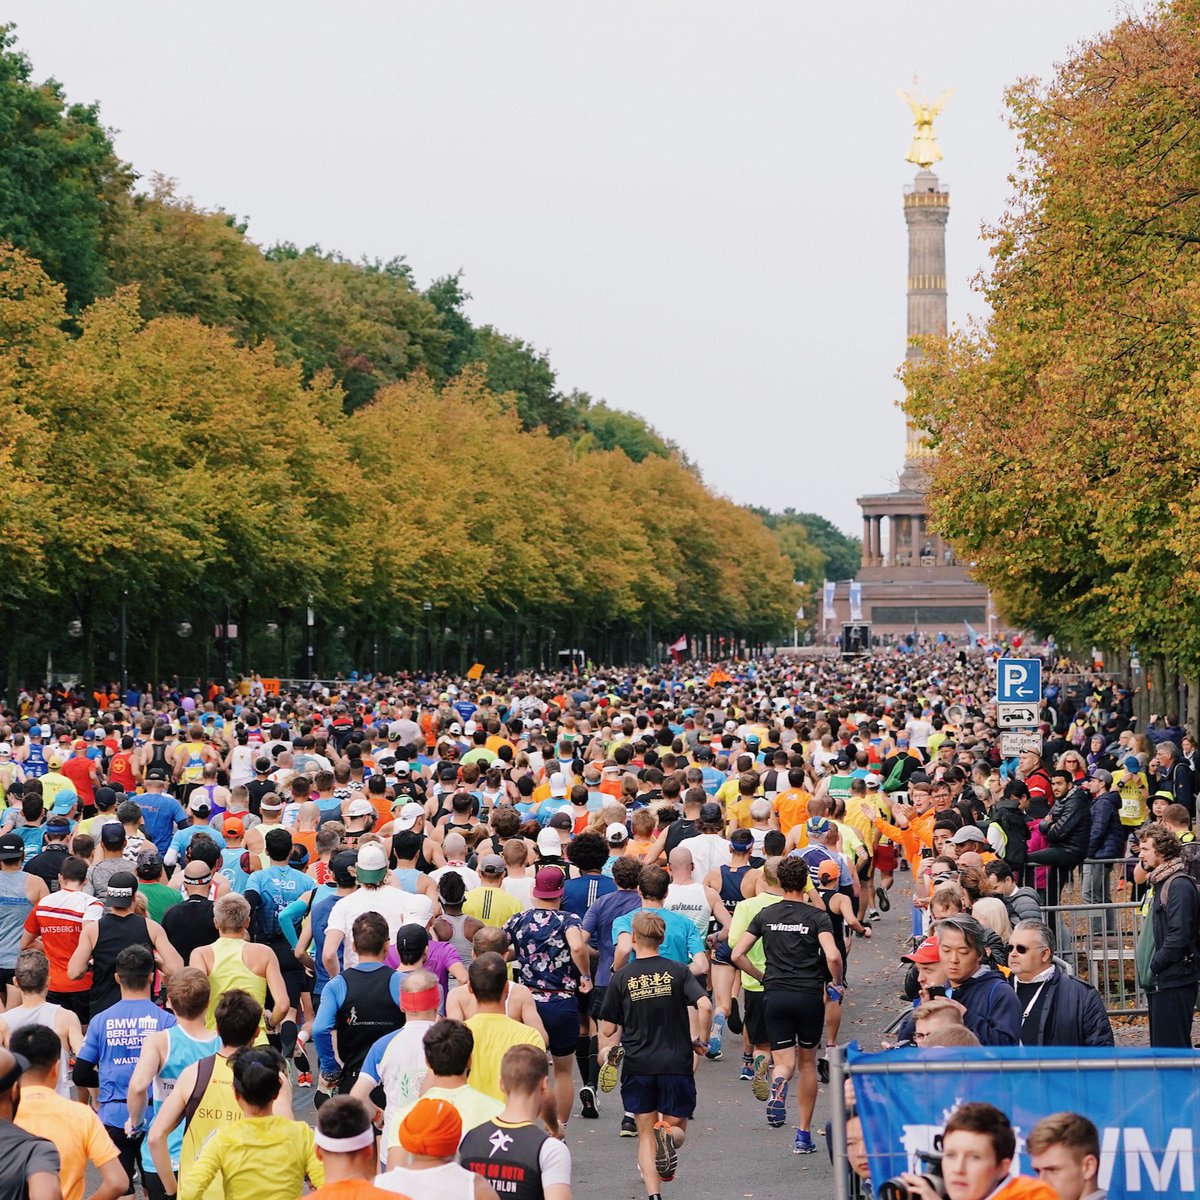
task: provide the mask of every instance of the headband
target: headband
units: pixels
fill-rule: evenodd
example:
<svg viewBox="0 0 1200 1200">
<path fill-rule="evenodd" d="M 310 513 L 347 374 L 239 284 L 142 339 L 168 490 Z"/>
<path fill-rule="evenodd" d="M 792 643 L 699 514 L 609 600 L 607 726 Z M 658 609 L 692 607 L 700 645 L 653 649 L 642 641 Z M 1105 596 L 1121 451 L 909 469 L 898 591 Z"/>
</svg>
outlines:
<svg viewBox="0 0 1200 1200">
<path fill-rule="evenodd" d="M 413 992 L 401 991 L 401 1010 L 407 1013 L 411 1012 L 436 1011 L 440 1005 L 440 989 L 435 985 L 424 990 Z"/>
<path fill-rule="evenodd" d="M 336 1138 L 324 1134 L 318 1129 L 315 1133 L 315 1142 L 316 1146 L 328 1152 L 337 1153 L 352 1153 L 373 1146 L 375 1139 L 375 1130 L 369 1125 L 368 1128 L 360 1133 L 348 1137 Z"/>
</svg>

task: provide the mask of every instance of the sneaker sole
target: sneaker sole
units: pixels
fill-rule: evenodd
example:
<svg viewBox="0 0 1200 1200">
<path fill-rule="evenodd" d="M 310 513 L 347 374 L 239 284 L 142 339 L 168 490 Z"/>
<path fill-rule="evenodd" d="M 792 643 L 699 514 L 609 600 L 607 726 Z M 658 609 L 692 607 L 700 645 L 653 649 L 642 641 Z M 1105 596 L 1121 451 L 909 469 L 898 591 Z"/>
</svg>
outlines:
<svg viewBox="0 0 1200 1200">
<path fill-rule="evenodd" d="M 796 1155 L 806 1155 L 816 1153 L 817 1149 L 816 1144 L 810 1144 L 804 1147 L 794 1145 L 793 1152 Z"/>
<path fill-rule="evenodd" d="M 580 1090 L 579 1096 L 581 1107 L 581 1115 L 583 1119 L 598 1119 L 599 1115 L 593 1090 L 589 1086 Z"/>
<path fill-rule="evenodd" d="M 657 1124 L 654 1129 L 655 1143 L 655 1169 L 661 1180 L 668 1183 L 673 1180 L 677 1171 L 678 1155 L 672 1136 L 665 1124 Z"/>
<path fill-rule="evenodd" d="M 756 1071 L 752 1079 L 752 1093 L 757 1101 L 763 1102 L 769 1099 L 770 1093 L 770 1081 L 765 1072 L 766 1066 L 766 1061 L 764 1057 L 763 1063 L 764 1069 L 764 1073 L 760 1074 Z"/>
<path fill-rule="evenodd" d="M 773 1086 L 771 1093 L 766 1105 L 767 1122 L 772 1127 L 781 1127 L 786 1121 L 787 1107 L 786 1109 L 787 1093 L 786 1087 L 777 1095 Z"/>
<path fill-rule="evenodd" d="M 636 1129 L 628 1129 L 621 1127 L 619 1134 L 620 1137 L 637 1137 L 637 1133 Z"/>
<path fill-rule="evenodd" d="M 598 1079 L 600 1090 L 606 1094 L 612 1092 L 616 1086 L 619 1079 L 620 1066 L 624 1056 L 624 1048 L 619 1045 L 612 1048 L 605 1063 L 599 1070 Z"/>
</svg>

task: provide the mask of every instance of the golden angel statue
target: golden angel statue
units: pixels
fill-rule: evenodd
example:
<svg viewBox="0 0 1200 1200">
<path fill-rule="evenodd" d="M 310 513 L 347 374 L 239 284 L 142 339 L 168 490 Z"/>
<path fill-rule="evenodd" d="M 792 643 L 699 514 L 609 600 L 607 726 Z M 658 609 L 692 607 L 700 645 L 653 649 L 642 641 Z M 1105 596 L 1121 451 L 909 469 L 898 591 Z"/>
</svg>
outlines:
<svg viewBox="0 0 1200 1200">
<path fill-rule="evenodd" d="M 905 159 L 926 169 L 943 158 L 933 128 L 934 118 L 938 116 L 956 89 L 950 89 L 942 92 L 936 102 L 931 103 L 898 89 L 898 94 L 908 105 L 913 113 L 915 134 L 913 144 Z"/>
</svg>

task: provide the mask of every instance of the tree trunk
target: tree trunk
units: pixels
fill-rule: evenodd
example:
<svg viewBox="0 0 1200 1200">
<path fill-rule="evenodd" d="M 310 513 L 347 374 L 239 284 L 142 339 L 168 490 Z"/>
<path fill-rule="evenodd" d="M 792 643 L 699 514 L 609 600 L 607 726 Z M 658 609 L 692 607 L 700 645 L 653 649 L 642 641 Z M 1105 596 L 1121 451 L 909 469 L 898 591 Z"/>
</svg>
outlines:
<svg viewBox="0 0 1200 1200">
<path fill-rule="evenodd" d="M 81 669 L 80 674 L 82 689 L 88 705 L 92 705 L 92 694 L 95 688 L 94 651 L 94 608 L 92 596 L 88 593 L 80 602 L 81 642 Z"/>
<path fill-rule="evenodd" d="M 161 620 L 156 610 L 150 617 L 147 642 L 149 662 L 149 681 L 152 687 L 157 687 L 160 677 L 161 627 Z"/>
<path fill-rule="evenodd" d="M 239 650 L 240 666 L 240 672 L 243 677 L 249 677 L 249 665 L 250 639 L 249 635 L 250 607 L 248 598 L 243 598 L 239 607 L 239 636 L 240 646 Z"/>
<path fill-rule="evenodd" d="M 9 706 L 15 711 L 18 702 L 20 665 L 19 658 L 17 612 L 11 608 L 6 611 L 5 623 L 6 645 L 6 669 L 7 697 Z"/>
</svg>

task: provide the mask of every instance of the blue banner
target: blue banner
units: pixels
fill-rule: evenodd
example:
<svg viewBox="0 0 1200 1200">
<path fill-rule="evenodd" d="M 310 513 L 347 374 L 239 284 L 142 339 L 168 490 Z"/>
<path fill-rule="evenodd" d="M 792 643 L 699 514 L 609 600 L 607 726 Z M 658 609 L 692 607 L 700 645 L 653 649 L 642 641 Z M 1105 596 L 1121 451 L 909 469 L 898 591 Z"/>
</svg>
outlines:
<svg viewBox="0 0 1200 1200">
<path fill-rule="evenodd" d="M 848 1064 L 865 1072 L 852 1075 L 874 1187 L 904 1171 L 919 1170 L 917 1152 L 931 1151 L 952 1111 L 963 1102 L 989 1102 L 1008 1114 L 1018 1138 L 1013 1174 L 1033 1175 L 1023 1141 L 1037 1121 L 1052 1113 L 1070 1111 L 1087 1116 L 1100 1130 L 1100 1186 L 1111 1200 L 1153 1196 L 1192 1196 L 1196 1193 L 1198 1136 L 1200 1132 L 1200 1055 L 1188 1050 L 1157 1050 L 1127 1047 L 1086 1049 L 1034 1047 L 905 1049 L 870 1055 L 850 1047 Z M 913 1070 L 873 1074 L 871 1067 L 911 1064 Z"/>
</svg>

